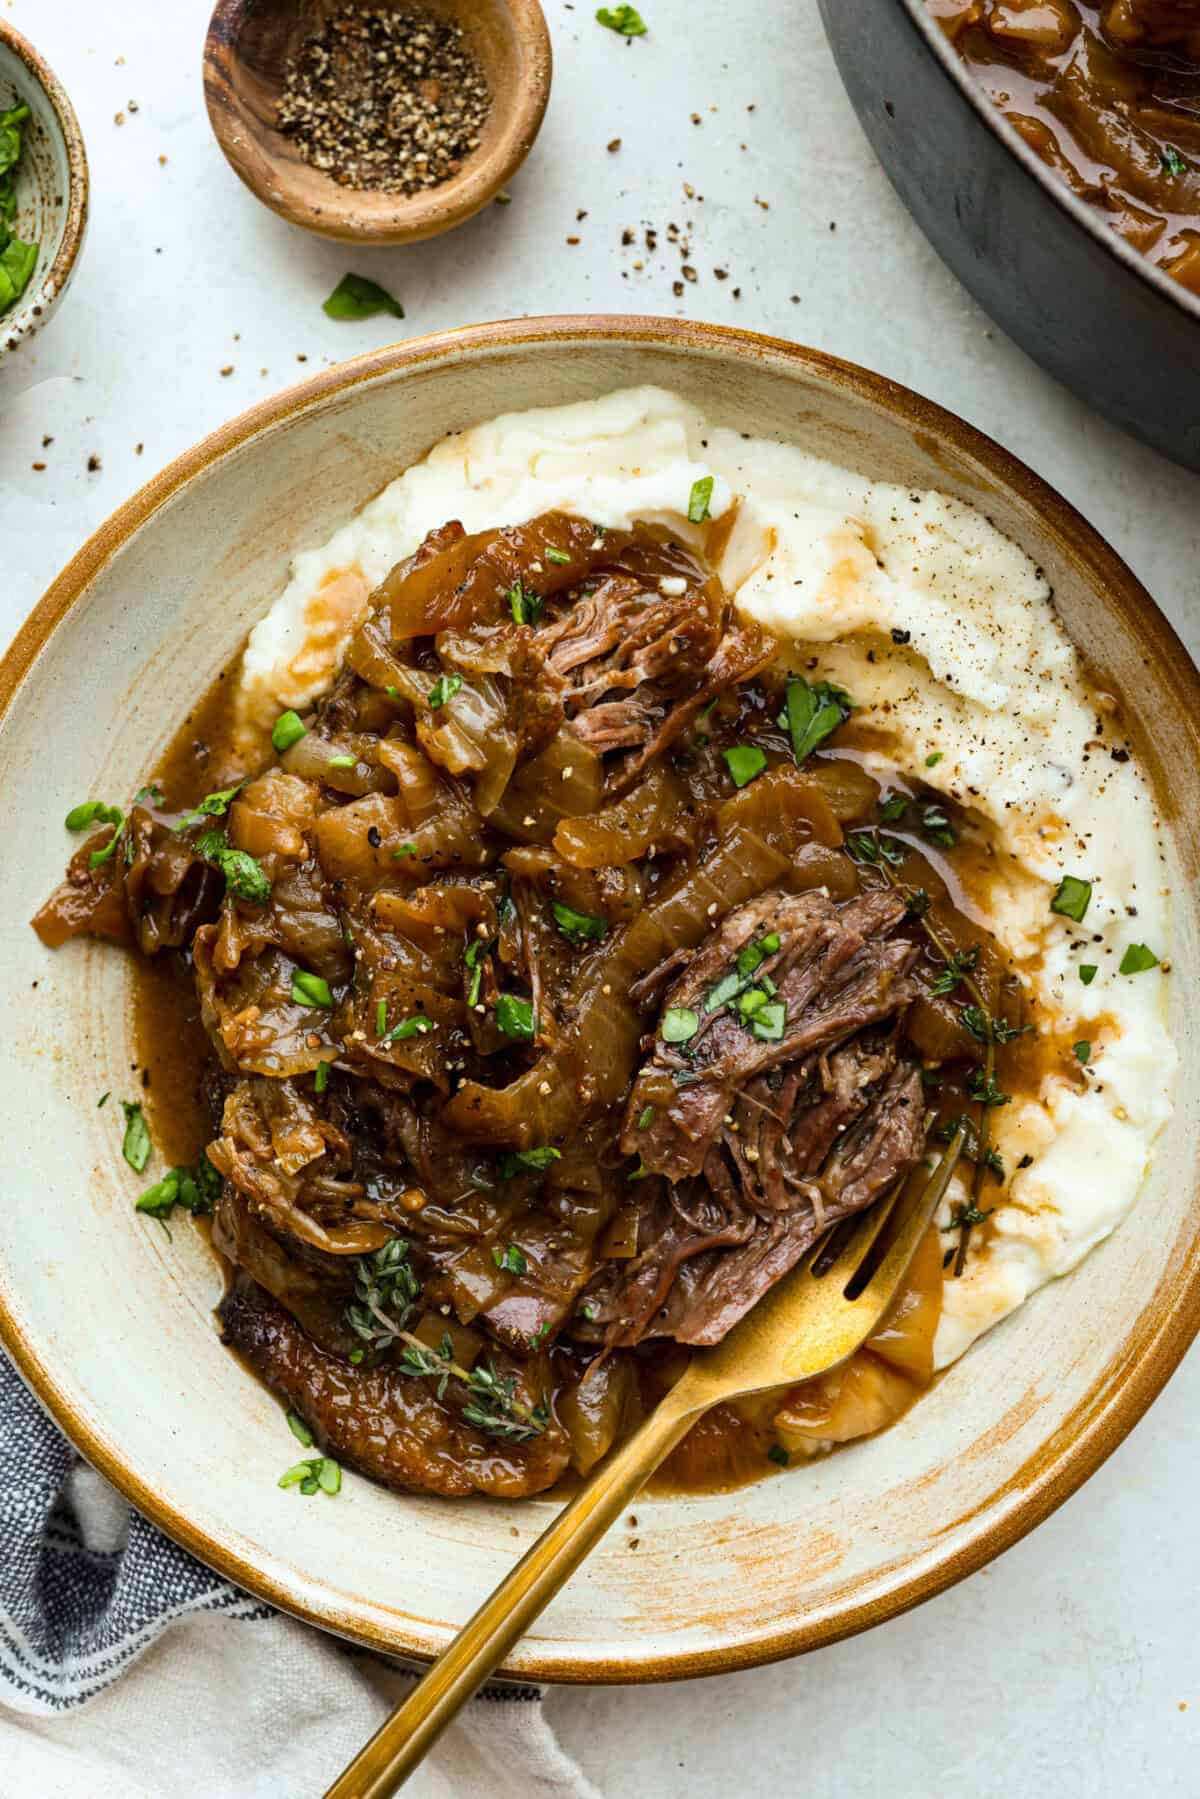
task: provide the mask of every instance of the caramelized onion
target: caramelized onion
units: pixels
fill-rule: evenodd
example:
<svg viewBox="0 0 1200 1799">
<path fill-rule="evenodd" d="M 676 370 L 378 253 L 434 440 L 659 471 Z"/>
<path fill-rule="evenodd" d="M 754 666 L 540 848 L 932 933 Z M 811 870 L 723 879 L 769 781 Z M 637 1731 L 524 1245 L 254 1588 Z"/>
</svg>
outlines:
<svg viewBox="0 0 1200 1799">
<path fill-rule="evenodd" d="M 591 814 L 558 823 L 553 840 L 558 854 L 578 868 L 589 869 L 620 865 L 641 858 L 653 846 L 666 847 L 678 842 L 685 803 L 683 786 L 667 766 L 657 763 L 643 781 L 626 796 Z"/>
<path fill-rule="evenodd" d="M 569 999 L 574 1022 L 560 1044 L 506 1088 L 494 1089 L 466 1080 L 445 1107 L 445 1122 L 470 1142 L 518 1148 L 555 1142 L 591 1113 L 618 1100 L 631 1075 L 641 1032 L 641 1019 L 628 994 L 633 982 L 678 948 L 696 945 L 717 918 L 780 881 L 788 869 L 787 859 L 740 825 L 734 828 L 705 864 L 686 875 L 669 895 L 657 901 L 584 961 Z"/>
<path fill-rule="evenodd" d="M 641 1410 L 633 1364 L 625 1358 L 606 1356 L 592 1363 L 579 1381 L 561 1392 L 557 1401 L 558 1416 L 570 1442 L 572 1467 L 581 1475 L 586 1475 L 608 1452 L 616 1441 L 629 1433 L 639 1421 Z"/>
<path fill-rule="evenodd" d="M 766 772 L 722 804 L 717 812 L 717 829 L 720 834 L 741 823 L 784 852 L 811 838 L 833 849 L 841 845 L 842 831 L 821 786 L 798 770 L 784 765 Z"/>
<path fill-rule="evenodd" d="M 541 753 L 521 764 L 491 822 L 500 830 L 518 841 L 550 843 L 560 820 L 589 814 L 601 806 L 604 787 L 604 771 L 601 757 L 578 741 L 568 726 L 562 728 Z"/>
<path fill-rule="evenodd" d="M 550 512 L 522 525 L 486 530 L 467 537 L 458 523 L 432 533 L 414 556 L 399 564 L 386 576 L 373 597 L 376 606 L 388 608 L 394 641 L 399 642 L 449 629 L 463 629 L 500 618 L 508 611 L 508 596 L 517 580 L 524 580 L 543 599 L 577 582 L 603 557 L 609 561 L 629 534 L 615 533 L 599 535 L 588 522 L 566 514 Z"/>
</svg>

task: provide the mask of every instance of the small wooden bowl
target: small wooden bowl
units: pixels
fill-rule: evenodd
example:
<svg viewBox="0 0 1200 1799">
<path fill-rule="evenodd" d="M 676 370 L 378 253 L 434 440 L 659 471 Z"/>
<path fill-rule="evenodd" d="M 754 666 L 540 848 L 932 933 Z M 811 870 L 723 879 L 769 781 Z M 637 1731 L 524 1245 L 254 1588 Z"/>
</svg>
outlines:
<svg viewBox="0 0 1200 1799">
<path fill-rule="evenodd" d="M 494 197 L 524 160 L 538 132 L 548 100 L 552 67 L 550 39 L 539 0 L 374 0 L 362 10 L 430 13 L 463 25 L 468 47 L 488 79 L 493 103 L 478 146 L 454 177 L 411 196 L 345 187 L 303 160 L 293 142 L 275 127 L 284 73 L 296 49 L 331 15 L 344 9 L 345 0 L 218 0 L 208 28 L 204 56 L 204 86 L 210 121 L 226 159 L 254 195 L 291 223 L 340 241 L 392 245 L 434 236 L 468 219 Z"/>
</svg>

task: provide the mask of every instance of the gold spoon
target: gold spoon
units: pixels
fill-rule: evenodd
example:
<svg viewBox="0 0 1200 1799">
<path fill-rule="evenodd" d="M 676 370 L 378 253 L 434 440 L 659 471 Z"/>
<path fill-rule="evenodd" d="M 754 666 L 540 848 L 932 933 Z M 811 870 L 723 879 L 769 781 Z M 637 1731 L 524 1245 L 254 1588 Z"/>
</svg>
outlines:
<svg viewBox="0 0 1200 1799">
<path fill-rule="evenodd" d="M 412 1773 L 464 1703 L 501 1662 L 697 1418 L 719 1402 L 813 1378 L 845 1361 L 869 1336 L 897 1296 L 918 1245 L 946 1188 L 963 1144 L 962 1126 L 931 1175 L 922 1166 L 863 1215 L 846 1220 L 821 1239 L 718 1345 L 695 1353 L 683 1375 L 632 1437 L 604 1462 L 497 1588 L 328 1791 L 324 1799 L 388 1799 Z"/>
</svg>

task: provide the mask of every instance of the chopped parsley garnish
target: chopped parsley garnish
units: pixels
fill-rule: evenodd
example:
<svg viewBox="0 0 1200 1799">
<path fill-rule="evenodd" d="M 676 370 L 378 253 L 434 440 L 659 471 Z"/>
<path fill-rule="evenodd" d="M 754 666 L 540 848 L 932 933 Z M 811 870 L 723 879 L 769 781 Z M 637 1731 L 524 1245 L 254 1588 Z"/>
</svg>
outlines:
<svg viewBox="0 0 1200 1799">
<path fill-rule="evenodd" d="M 122 1107 L 125 1119 L 125 1128 L 122 1144 L 122 1155 L 127 1162 L 139 1175 L 144 1170 L 151 1154 L 152 1144 L 140 1102 L 123 1102 Z"/>
<path fill-rule="evenodd" d="M 561 1151 L 552 1146 L 540 1146 L 534 1148 L 505 1153 L 499 1160 L 499 1171 L 501 1179 L 509 1179 L 522 1172 L 543 1172 L 556 1160 L 561 1159 Z"/>
<path fill-rule="evenodd" d="M 588 941 L 600 941 L 607 935 L 608 927 L 607 921 L 597 916 L 581 913 L 559 901 L 552 901 L 552 915 L 561 934 L 576 947 Z"/>
<path fill-rule="evenodd" d="M 178 1182 L 169 1174 L 150 1186 L 140 1195 L 135 1203 L 135 1209 L 161 1220 L 171 1211 L 178 1197 Z"/>
<path fill-rule="evenodd" d="M 343 769 L 356 767 L 358 759 L 354 754 L 339 754 L 329 758 L 325 765 L 327 769 Z"/>
<path fill-rule="evenodd" d="M 1160 149 L 1160 159 L 1163 169 L 1173 177 L 1177 177 L 1187 173 L 1190 165 L 1177 149 L 1172 146 L 1165 146 Z"/>
<path fill-rule="evenodd" d="M 202 1152 L 194 1165 L 174 1167 L 160 1180 L 144 1191 L 137 1200 L 135 1209 L 163 1221 L 177 1203 L 194 1215 L 211 1215 L 221 1190 L 221 1176 L 208 1159 L 206 1152 Z"/>
<path fill-rule="evenodd" d="M 230 804 L 245 783 L 240 781 L 234 787 L 209 794 L 192 810 L 184 814 L 175 828 L 181 832 L 203 823 L 209 818 L 224 816 L 227 812 Z"/>
<path fill-rule="evenodd" d="M 321 1060 L 314 1071 L 314 1092 L 319 1095 L 324 1093 L 328 1086 L 330 1063 Z"/>
<path fill-rule="evenodd" d="M 473 1007 L 479 1003 L 483 976 L 483 959 L 490 951 L 492 946 L 478 939 L 469 943 L 464 953 L 464 964 L 470 972 L 467 995 L 467 1004 Z"/>
<path fill-rule="evenodd" d="M 777 720 L 790 736 L 795 761 L 800 764 L 850 716 L 853 703 L 843 689 L 824 681 L 811 685 L 800 676 L 787 681 L 785 708 Z"/>
<path fill-rule="evenodd" d="M 921 811 L 921 826 L 930 840 L 941 847 L 948 849 L 953 847 L 957 841 L 957 834 L 948 816 L 940 806 L 930 804 L 923 807 Z"/>
<path fill-rule="evenodd" d="M 496 1022 L 501 1033 L 510 1038 L 520 1040 L 532 1040 L 536 1032 L 536 1021 L 532 1001 L 509 994 L 503 994 L 498 997 L 495 1010 Z"/>
<path fill-rule="evenodd" d="M 755 1010 L 749 1021 L 752 1035 L 763 1041 L 777 1041 L 783 1038 L 786 1024 L 786 1008 L 783 1002 L 774 1001 Z"/>
<path fill-rule="evenodd" d="M 272 731 L 272 743 L 275 750 L 281 754 L 307 734 L 307 730 L 297 713 L 293 710 L 286 710 L 278 717 Z"/>
<path fill-rule="evenodd" d="M 779 951 L 781 940 L 778 933 L 772 931 L 744 946 L 737 954 L 734 966 L 709 989 L 704 997 L 704 1009 L 706 1014 L 712 1013 L 736 998 L 763 962 Z M 766 997 L 772 997 L 776 989 L 768 977 L 764 977 L 761 984 L 766 990 Z"/>
<path fill-rule="evenodd" d="M 788 1467 L 790 1460 L 788 1451 L 778 1444 L 772 1444 L 767 1451 L 767 1459 L 781 1467 Z"/>
<path fill-rule="evenodd" d="M 294 1002 L 311 1008 L 332 1009 L 334 1002 L 331 989 L 327 981 L 320 977 L 303 970 L 296 970 L 293 974 L 291 989 L 291 997 Z"/>
<path fill-rule="evenodd" d="M 64 821 L 65 828 L 73 832 L 80 832 L 94 822 L 106 823 L 119 827 L 123 821 L 123 813 L 119 808 L 97 801 L 88 801 L 73 807 L 68 813 Z"/>
<path fill-rule="evenodd" d="M 630 38 L 646 34 L 648 28 L 636 8 L 627 3 L 615 6 L 601 6 L 595 14 L 597 22 L 619 34 Z M 711 489 L 711 477 L 709 483 Z"/>
<path fill-rule="evenodd" d="M 1073 1052 L 1077 1060 L 1083 1065 L 1087 1065 L 1091 1058 L 1092 1046 L 1089 1040 L 1080 1040 L 1073 1044 Z"/>
<path fill-rule="evenodd" d="M 518 577 L 506 595 L 513 621 L 519 625 L 535 625 L 540 619 L 544 606 L 544 598 L 525 586 L 522 580 Z"/>
<path fill-rule="evenodd" d="M 219 829 L 203 833 L 196 841 L 195 848 L 199 855 L 222 874 L 225 880 L 226 892 L 234 897 L 264 907 L 271 900 L 271 884 L 257 859 L 245 851 L 231 848 L 224 832 Z"/>
<path fill-rule="evenodd" d="M 645 1107 L 640 1114 L 637 1123 L 638 1130 L 643 1131 L 649 1128 L 656 1114 L 656 1107 L 651 1103 Z"/>
<path fill-rule="evenodd" d="M 113 825 L 113 832 L 104 848 L 89 853 L 88 866 L 93 870 L 107 862 L 113 857 L 124 827 L 124 814 L 119 808 L 97 801 L 88 801 L 76 806 L 69 811 L 64 821 L 66 828 L 74 832 L 82 831 L 94 822 Z"/>
<path fill-rule="evenodd" d="M 402 1019 L 381 1038 L 381 1042 L 385 1044 L 412 1039 L 417 1036 L 426 1034 L 434 1028 L 434 1021 L 423 1014 L 415 1014 Z"/>
<path fill-rule="evenodd" d="M 336 1461 L 328 1457 L 317 1457 L 301 1461 L 285 1471 L 276 1484 L 282 1489 L 298 1485 L 302 1495 L 309 1496 L 320 1491 L 332 1496 L 339 1492 L 341 1485 L 341 1467 Z"/>
<path fill-rule="evenodd" d="M 22 296 L 34 272 L 40 248 L 39 242 L 25 242 L 16 237 L 12 230 L 17 211 L 15 172 L 22 155 L 22 126 L 31 117 L 28 103 L 19 101 L 6 111 L 0 113 L 0 313 L 4 312 Z"/>
<path fill-rule="evenodd" d="M 286 1415 L 286 1421 L 289 1429 L 302 1446 L 311 1447 L 314 1441 L 313 1433 L 302 1416 L 293 1410 L 289 1410 Z"/>
<path fill-rule="evenodd" d="M 520 1276 L 527 1272 L 527 1259 L 521 1248 L 516 1243 L 510 1243 L 502 1250 L 497 1246 L 493 1247 L 492 1258 L 497 1268 Z"/>
<path fill-rule="evenodd" d="M 925 759 L 925 767 L 930 768 L 937 766 L 944 757 L 944 752 L 936 751 L 927 755 Z"/>
<path fill-rule="evenodd" d="M 1061 881 L 1050 903 L 1051 912 L 1071 918 L 1074 922 L 1081 922 L 1085 916 L 1092 896 L 1092 886 L 1090 882 L 1067 874 Z"/>
<path fill-rule="evenodd" d="M 738 744 L 724 751 L 723 756 L 735 785 L 740 789 L 759 776 L 766 767 L 766 756 L 760 748 L 752 745 Z"/>
<path fill-rule="evenodd" d="M 742 985 L 742 981 L 736 969 L 728 971 L 704 996 L 704 1009 L 706 1013 L 711 1013 L 719 1009 L 737 995 Z"/>
<path fill-rule="evenodd" d="M 375 1033 L 377 1037 L 383 1037 L 387 1029 L 387 1001 L 384 997 L 377 1002 L 375 1021 Z"/>
<path fill-rule="evenodd" d="M 386 311 L 398 319 L 405 316 L 403 306 L 389 292 L 372 280 L 352 273 L 347 273 L 324 302 L 322 309 L 329 317 L 338 320 L 361 320 Z"/>
<path fill-rule="evenodd" d="M 735 1001 L 735 1007 L 743 1023 L 748 1023 L 754 1014 L 758 1013 L 768 1002 L 770 997 L 764 988 L 752 987 L 743 991 Z"/>
<path fill-rule="evenodd" d="M 406 857 L 415 856 L 417 853 L 416 846 L 410 842 L 406 842 L 392 851 L 393 859 L 401 859 Z"/>
<path fill-rule="evenodd" d="M 671 1007 L 666 1010 L 663 1016 L 660 1036 L 665 1043 L 675 1044 L 687 1042 L 695 1035 L 699 1028 L 699 1018 L 696 1012 L 690 1008 L 682 1007 Z"/>
<path fill-rule="evenodd" d="M 1098 965 L 1080 964 L 1078 971 L 1082 985 L 1089 986 L 1093 982 L 1098 972 Z"/>
<path fill-rule="evenodd" d="M 1119 965 L 1119 972 L 1127 976 L 1147 971 L 1159 965 L 1159 958 L 1144 944 L 1131 944 L 1126 948 Z"/>
<path fill-rule="evenodd" d="M 714 477 L 710 475 L 697 479 L 691 487 L 687 512 L 688 521 L 697 524 L 706 520 L 710 515 L 710 507 L 714 484 Z M 632 13 L 634 9 L 626 7 L 615 10 L 626 13 Z M 625 35 L 634 35 L 627 31 Z"/>
<path fill-rule="evenodd" d="M 566 565 L 570 563 L 571 557 L 568 552 L 552 547 L 547 549 L 545 553 L 547 561 L 557 565 Z"/>
<path fill-rule="evenodd" d="M 443 673 L 434 684 L 426 698 L 431 709 L 439 709 L 449 701 L 463 686 L 463 677 L 456 673 L 447 674 Z"/>
<path fill-rule="evenodd" d="M 746 977 L 752 975 L 763 962 L 778 952 L 781 946 L 781 940 L 777 932 L 772 931 L 746 945 L 737 955 L 736 965 L 739 975 Z"/>
</svg>

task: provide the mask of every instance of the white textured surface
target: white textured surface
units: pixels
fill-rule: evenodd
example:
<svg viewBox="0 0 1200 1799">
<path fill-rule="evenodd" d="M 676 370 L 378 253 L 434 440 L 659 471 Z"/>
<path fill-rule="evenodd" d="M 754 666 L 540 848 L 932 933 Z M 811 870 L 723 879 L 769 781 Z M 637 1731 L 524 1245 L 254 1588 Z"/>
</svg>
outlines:
<svg viewBox="0 0 1200 1799">
<path fill-rule="evenodd" d="M 304 238 L 258 207 L 227 170 L 208 132 L 198 75 L 207 0 L 0 0 L 4 15 L 35 40 L 68 87 L 82 120 L 93 170 L 93 224 L 78 280 L 53 325 L 0 373 L 0 633 L 9 634 L 69 553 L 147 474 L 241 407 L 321 364 L 392 339 L 393 320 L 339 326 L 323 318 L 319 303 L 347 267 L 382 279 L 405 300 L 409 333 L 524 312 L 621 309 L 687 313 L 788 335 L 878 368 L 952 407 L 1025 457 L 1101 527 L 1148 585 L 1193 651 L 1200 642 L 1200 515 L 1196 482 L 1086 413 L 992 329 L 904 216 L 856 128 L 818 29 L 815 0 L 644 0 L 652 35 L 628 47 L 592 23 L 592 5 L 546 1 L 558 62 L 550 115 L 511 201 L 434 244 L 368 256 Z M 1193 1357 L 1133 1437 L 1067 1507 L 991 1569 L 906 1618 L 798 1663 L 676 1688 L 555 1693 L 550 1707 L 566 1744 L 607 1792 L 707 1799 L 755 1784 L 847 1799 L 921 1799 L 938 1786 L 985 1799 L 1012 1794 L 1118 1799 L 1140 1783 L 1158 1797 L 1196 1792 L 1198 1679 L 1191 1597 L 1200 1582 L 1193 1496 L 1200 1465 L 1187 1403 L 1200 1400 L 1200 1361 Z M 689 232 L 698 281 L 673 296 L 681 256 L 666 241 L 669 221 Z M 622 228 L 659 230 L 657 253 L 620 245 Z"/>
</svg>

